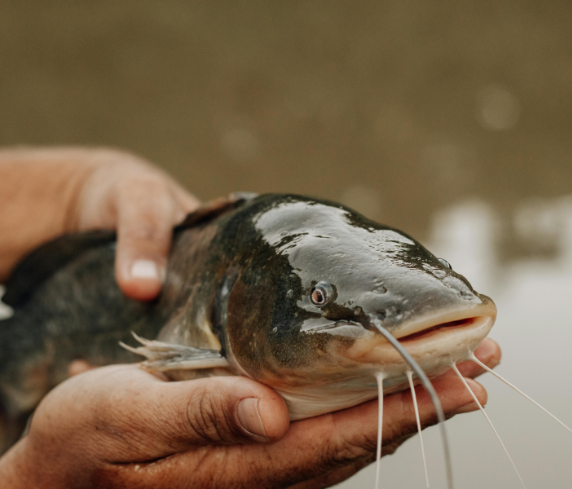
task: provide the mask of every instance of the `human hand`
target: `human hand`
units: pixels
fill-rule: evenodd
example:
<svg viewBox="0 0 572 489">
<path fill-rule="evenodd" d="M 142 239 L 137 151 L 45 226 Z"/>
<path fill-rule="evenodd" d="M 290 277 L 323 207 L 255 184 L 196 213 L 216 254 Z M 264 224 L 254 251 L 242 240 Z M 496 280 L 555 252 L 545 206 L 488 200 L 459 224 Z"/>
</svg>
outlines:
<svg viewBox="0 0 572 489">
<path fill-rule="evenodd" d="M 78 231 L 94 229 L 117 229 L 117 247 L 115 265 L 116 280 L 124 293 L 133 299 L 148 300 L 156 297 L 162 286 L 174 226 L 182 222 L 187 214 L 198 207 L 199 201 L 176 183 L 165 173 L 133 155 L 112 151 L 103 151 L 97 156 L 98 163 L 84 183 L 78 204 L 76 221 Z"/>
<path fill-rule="evenodd" d="M 243 377 L 221 377 L 181 382 L 166 382 L 133 366 L 122 365 L 99 368 L 71 378 L 52 391 L 42 402 L 34 414 L 29 433 L 12 448 L 0 462 L 0 479 L 3 487 L 14 489 L 39 487 L 50 489 L 77 487 L 136 488 L 186 488 L 190 487 L 233 488 L 295 487 L 301 489 L 328 487 L 349 477 L 374 459 L 377 429 L 377 400 L 350 409 L 289 424 L 287 409 L 282 399 L 272 389 Z M 417 430 L 411 394 L 404 392 L 386 396 L 384 400 L 383 454 L 391 453 Z M 475 409 L 472 399 L 458 378 L 445 374 L 433 382 L 447 416 Z M 429 397 L 421 387 L 416 387 L 422 425 L 427 426 L 436 422 L 436 415 Z M 494 342 L 486 340 L 476 352 L 478 358 L 492 368 L 500 361 L 500 350 Z M 474 363 L 459 365 L 464 376 L 473 377 L 482 372 Z M 474 381 L 468 382 L 482 404 L 486 403 L 486 391 Z"/>
<path fill-rule="evenodd" d="M 116 263 L 116 279 L 123 292 L 134 299 L 147 300 L 154 298 L 160 291 L 171 240 L 173 227 L 198 206 L 198 201 L 163 172 L 140 158 L 125 152 L 107 149 L 71 148 L 14 148 L 0 151 L 0 205 L 3 211 L 0 215 L 0 283 L 7 278 L 19 260 L 29 251 L 61 234 L 94 229 L 116 229 L 118 236 Z"/>
</svg>

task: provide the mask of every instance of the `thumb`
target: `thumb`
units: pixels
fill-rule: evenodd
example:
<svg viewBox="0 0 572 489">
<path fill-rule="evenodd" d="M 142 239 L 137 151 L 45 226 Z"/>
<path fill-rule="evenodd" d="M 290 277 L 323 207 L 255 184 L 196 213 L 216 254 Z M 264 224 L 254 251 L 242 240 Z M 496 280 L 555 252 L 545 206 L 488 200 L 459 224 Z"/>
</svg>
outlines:
<svg viewBox="0 0 572 489">
<path fill-rule="evenodd" d="M 273 390 L 252 380 L 241 377 L 221 377 L 214 379 L 201 379 L 188 384 L 186 392 L 177 390 L 180 396 L 183 409 L 178 412 L 184 415 L 183 420 L 186 426 L 184 436 L 186 443 L 193 445 L 232 444 L 254 441 L 263 442 L 275 441 L 284 435 L 289 425 L 289 415 L 284 400 Z M 163 384 L 170 390 L 175 390 L 175 384 Z"/>
<path fill-rule="evenodd" d="M 397 447 L 403 441 L 417 432 L 417 425 L 411 392 L 405 391 L 384 397 L 383 444 L 386 449 L 383 453 L 391 453 L 391 445 Z M 438 394 L 446 419 L 458 414 L 479 410 L 460 378 L 444 375 L 433 380 L 432 384 Z M 344 427 L 344 435 L 341 439 L 343 444 L 361 448 L 360 456 L 375 452 L 377 441 L 377 431 L 373 429 L 368 432 L 360 431 L 351 425 L 357 422 L 348 413 L 342 412 L 338 414 L 337 426 Z M 438 419 L 431 397 L 422 386 L 416 386 L 416 391 L 420 420 L 423 428 L 437 423 Z M 477 397 L 482 405 L 486 404 L 487 398 L 486 389 L 472 379 L 465 379 L 471 389 Z M 370 402 L 358 407 L 371 418 L 376 418 L 378 407 L 378 402 Z"/>
<path fill-rule="evenodd" d="M 190 447 L 251 442 L 268 442 L 280 439 L 286 432 L 289 426 L 289 415 L 284 400 L 272 388 L 243 377 L 216 377 L 176 382 L 165 382 L 137 368 L 126 368 L 114 371 L 114 382 L 121 382 L 120 377 L 125 376 L 120 392 L 113 396 L 113 403 L 108 405 L 114 412 L 109 414 L 116 420 L 121 419 L 114 429 L 129 433 L 141 442 L 126 451 L 124 449 L 118 453 L 119 457 L 129 459 L 135 457 L 140 459 L 159 458 L 174 450 L 183 451 Z M 100 406 L 98 416 L 105 416 Z"/>
</svg>

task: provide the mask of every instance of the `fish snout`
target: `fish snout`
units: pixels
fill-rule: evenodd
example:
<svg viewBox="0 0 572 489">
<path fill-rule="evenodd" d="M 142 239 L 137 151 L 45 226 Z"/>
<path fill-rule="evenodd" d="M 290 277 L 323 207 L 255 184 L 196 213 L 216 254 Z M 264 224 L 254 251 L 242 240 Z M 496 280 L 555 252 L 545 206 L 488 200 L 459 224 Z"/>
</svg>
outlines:
<svg viewBox="0 0 572 489">
<path fill-rule="evenodd" d="M 456 297 L 462 301 L 476 304 L 481 302 L 480 296 L 465 283 L 461 278 L 450 275 L 442 280 L 443 285 L 449 289 Z"/>
</svg>

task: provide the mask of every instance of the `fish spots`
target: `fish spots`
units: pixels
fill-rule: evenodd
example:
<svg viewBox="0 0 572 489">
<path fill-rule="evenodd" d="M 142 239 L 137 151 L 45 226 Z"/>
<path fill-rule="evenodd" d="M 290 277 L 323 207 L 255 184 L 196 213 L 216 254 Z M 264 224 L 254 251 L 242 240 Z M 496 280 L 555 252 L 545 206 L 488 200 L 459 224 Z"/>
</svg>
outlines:
<svg viewBox="0 0 572 489">
<path fill-rule="evenodd" d="M 374 287 L 373 288 L 374 291 L 381 294 L 386 294 L 388 290 L 385 284 L 384 280 L 378 277 L 373 280 Z"/>
<path fill-rule="evenodd" d="M 459 292 L 459 296 L 464 299 L 467 300 L 472 300 L 476 299 L 476 296 L 472 293 L 467 290 L 464 289 Z"/>
</svg>

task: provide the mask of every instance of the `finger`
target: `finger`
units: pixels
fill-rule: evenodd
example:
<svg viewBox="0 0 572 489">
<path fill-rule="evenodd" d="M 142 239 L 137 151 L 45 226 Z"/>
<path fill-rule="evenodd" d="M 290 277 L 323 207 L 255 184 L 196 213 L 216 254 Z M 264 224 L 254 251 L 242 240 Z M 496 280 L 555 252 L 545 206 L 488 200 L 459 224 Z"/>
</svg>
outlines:
<svg viewBox="0 0 572 489">
<path fill-rule="evenodd" d="M 375 461 L 375 456 L 372 455 L 371 457 L 331 471 L 321 476 L 293 485 L 288 489 L 319 489 L 331 487 L 344 481 L 356 474 L 359 471 L 368 465 Z"/>
<path fill-rule="evenodd" d="M 369 458 L 376 451 L 378 402 L 372 401 L 353 408 L 310 420 L 306 420 L 293 424 L 285 437 L 272 446 L 281 447 L 286 450 L 288 445 L 305 448 L 291 454 L 284 463 L 287 470 L 302 471 L 307 475 L 316 474 L 321 470 L 327 472 L 333 469 L 346 466 Z M 383 447 L 390 447 L 417 432 L 417 428 L 411 392 L 404 392 L 387 396 L 384 400 Z M 460 379 L 444 378 L 435 381 L 434 386 L 439 396 L 444 411 L 449 418 L 459 411 L 478 408 L 473 404 L 472 396 L 466 390 Z M 437 423 L 437 415 L 428 393 L 421 387 L 416 388 L 421 423 L 423 427 Z M 467 380 L 480 402 L 486 403 L 486 390 L 474 381 Z"/>
<path fill-rule="evenodd" d="M 188 214 L 192 212 L 198 208 L 201 202 L 195 197 L 182 188 L 177 185 L 174 190 L 174 194 L 179 206 L 181 213 L 177 219 L 177 223 L 181 222 L 186 216 Z"/>
<path fill-rule="evenodd" d="M 197 446 L 220 445 L 253 442 L 268 442 L 276 440 L 283 436 L 289 425 L 288 411 L 282 398 L 273 390 L 250 379 L 242 377 L 220 377 L 178 382 L 164 382 L 138 368 L 130 366 L 99 369 L 98 378 L 90 380 L 90 388 L 97 393 L 98 389 L 94 385 L 102 385 L 106 392 L 105 396 L 94 396 L 92 411 L 101 442 L 109 448 L 109 440 L 118 437 L 117 450 L 115 454 L 116 462 L 155 459 Z M 110 382 L 122 388 L 110 389 Z M 124 440 L 130 440 L 126 447 Z"/>
<path fill-rule="evenodd" d="M 116 277 L 119 285 L 127 296 L 141 300 L 152 300 L 160 291 L 165 273 L 167 257 L 170 250 L 173 228 L 178 217 L 178 205 L 172 195 L 167 182 L 145 175 L 132 180 L 130 186 L 116 196 L 117 214 L 117 230 Z"/>
<path fill-rule="evenodd" d="M 225 472 L 217 475 L 213 483 L 212 469 L 221 465 L 221 454 L 215 450 L 207 450 L 201 453 L 200 464 L 195 461 L 196 453 L 180 453 L 161 461 L 162 470 L 160 477 L 168 476 L 168 488 L 185 488 L 191 475 L 197 481 L 204 479 L 216 487 L 274 487 L 292 485 L 314 478 L 318 488 L 319 483 L 334 474 L 339 477 L 370 461 L 376 450 L 378 402 L 372 401 L 347 410 L 293 423 L 284 437 L 278 441 L 264 446 L 251 444 L 227 447 L 224 457 Z M 384 449 L 392 450 L 417 430 L 411 393 L 399 393 L 387 396 L 384 400 Z M 435 386 L 445 411 L 450 418 L 457 410 L 472 403 L 472 396 L 467 392 L 460 379 L 444 378 L 436 381 Z M 417 391 L 421 421 L 424 427 L 437 421 L 435 410 L 428 395 L 419 386 Z M 157 471 L 150 466 L 139 467 L 136 474 L 134 467 L 124 467 L 115 471 L 114 476 L 128 478 L 143 476 L 150 482 L 147 487 L 153 487 L 153 476 Z M 481 402 L 486 402 L 486 393 L 482 387 L 472 380 L 467 380 Z M 260 448 L 266 450 L 261 454 Z M 230 478 L 225 481 L 225 475 Z"/>
<path fill-rule="evenodd" d="M 384 399 L 383 445 L 389 445 L 402 438 L 417 432 L 417 428 L 412 397 L 409 391 L 399 393 L 388 396 Z M 471 395 L 466 389 L 460 379 L 447 377 L 437 379 L 432 383 L 438 395 L 446 417 L 451 417 L 457 413 L 470 411 L 478 409 Z M 358 427 L 362 425 L 351 417 L 349 412 L 343 411 L 337 414 L 340 419 L 336 420 L 341 446 L 359 447 L 357 454 L 365 455 L 376 450 L 377 433 L 364 433 L 363 429 L 359 432 Z M 427 391 L 421 386 L 417 386 L 416 391 L 420 420 L 422 427 L 436 424 L 438 420 L 435 408 Z M 468 379 L 467 382 L 481 403 L 485 405 L 487 398 L 486 390 L 475 381 Z M 373 417 L 377 414 L 377 403 L 366 403 L 364 407 L 364 416 Z"/>
<path fill-rule="evenodd" d="M 81 359 L 78 359 L 71 362 L 68 366 L 68 376 L 71 377 L 75 376 L 88 371 L 94 368 L 96 368 L 86 361 Z"/>
<path fill-rule="evenodd" d="M 488 367 L 493 368 L 500 363 L 501 355 L 501 351 L 499 345 L 487 337 L 474 352 L 476 357 Z M 457 364 L 459 370 L 464 377 L 474 378 L 486 372 L 485 370 L 473 361 L 467 361 Z M 451 370 L 443 375 L 456 376 L 456 373 Z"/>
</svg>

